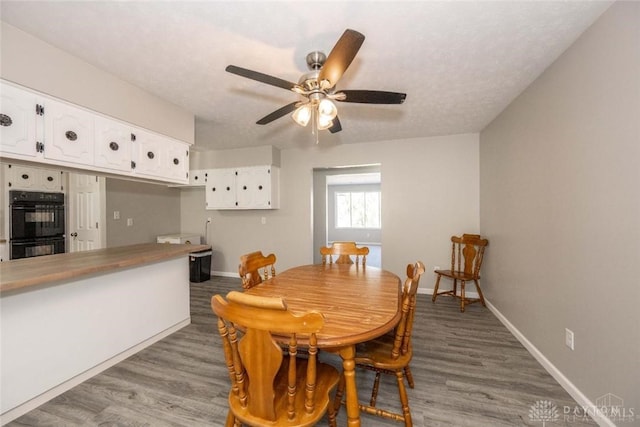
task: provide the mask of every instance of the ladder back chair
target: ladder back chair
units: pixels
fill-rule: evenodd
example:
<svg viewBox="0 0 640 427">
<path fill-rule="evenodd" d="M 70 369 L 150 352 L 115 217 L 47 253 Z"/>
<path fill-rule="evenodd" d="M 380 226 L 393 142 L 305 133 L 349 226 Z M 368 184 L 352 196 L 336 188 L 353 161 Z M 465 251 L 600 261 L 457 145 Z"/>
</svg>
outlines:
<svg viewBox="0 0 640 427">
<path fill-rule="evenodd" d="M 240 277 L 242 280 L 242 285 L 244 289 L 248 289 L 276 275 L 275 265 L 276 261 L 276 257 L 273 253 L 266 256 L 263 255 L 261 251 L 258 251 L 240 256 L 240 263 L 238 268 Z"/>
<path fill-rule="evenodd" d="M 452 236 L 451 266 L 449 270 L 435 270 L 437 277 L 431 301 L 436 302 L 437 295 L 449 295 L 460 299 L 460 311 L 464 313 L 466 305 L 480 301 L 482 305 L 486 307 L 486 305 L 479 282 L 480 276 L 480 271 L 484 255 L 485 249 L 489 241 L 476 234 L 463 234 L 461 237 L 457 236 Z M 475 284 L 479 298 L 468 298 L 465 293 L 465 283 L 472 280 Z M 451 290 L 438 292 L 440 281 L 443 276 L 453 280 L 453 286 Z M 460 280 L 460 294 L 457 293 L 457 284 Z"/>
<path fill-rule="evenodd" d="M 417 300 L 416 296 L 421 275 L 426 271 L 423 262 L 418 261 L 414 264 L 408 264 L 407 269 L 408 276 L 404 284 L 402 294 L 401 320 L 392 334 L 385 335 L 357 346 L 356 351 L 355 362 L 357 367 L 375 371 L 375 376 L 369 405 L 359 403 L 359 407 L 362 412 L 397 421 L 402 421 L 408 427 L 413 426 L 407 392 L 404 382 L 405 376 L 412 389 L 414 384 L 409 367 L 412 356 L 412 347 L 411 338 L 416 305 Z M 382 373 L 395 375 L 402 409 L 402 413 L 396 413 L 377 407 L 376 403 L 380 382 L 380 378 Z M 344 378 L 341 378 L 335 398 L 335 405 L 337 409 L 341 403 L 344 387 Z"/>
<path fill-rule="evenodd" d="M 317 361 L 317 342 L 316 333 L 324 327 L 324 317 L 320 312 L 312 311 L 301 314 L 294 314 L 288 310 L 285 300 L 281 298 L 259 297 L 231 290 L 225 299 L 219 295 L 213 296 L 211 302 L 212 309 L 218 318 L 217 325 L 222 342 L 231 385 L 228 401 L 229 409 L 225 427 L 247 425 L 259 427 L 268 426 L 313 426 L 328 413 L 329 426 L 336 426 L 336 415 L 330 394 L 339 382 L 340 374 L 334 367 Z M 306 358 L 297 357 L 298 338 L 303 339 L 309 351 Z M 275 339 L 274 334 L 288 341 L 288 354 L 284 354 Z M 239 330 L 244 332 L 239 340 Z"/>
<path fill-rule="evenodd" d="M 341 241 L 337 242 L 333 242 L 329 248 L 324 246 L 319 249 L 322 256 L 322 261 L 323 265 L 327 263 L 327 258 L 330 265 L 331 263 L 341 264 L 352 264 L 354 263 L 351 256 L 355 256 L 355 263 L 358 264 L 362 259 L 362 265 L 366 266 L 366 257 L 369 253 L 369 248 L 364 246 L 362 247 L 357 247 L 355 242 L 349 241 Z"/>
</svg>

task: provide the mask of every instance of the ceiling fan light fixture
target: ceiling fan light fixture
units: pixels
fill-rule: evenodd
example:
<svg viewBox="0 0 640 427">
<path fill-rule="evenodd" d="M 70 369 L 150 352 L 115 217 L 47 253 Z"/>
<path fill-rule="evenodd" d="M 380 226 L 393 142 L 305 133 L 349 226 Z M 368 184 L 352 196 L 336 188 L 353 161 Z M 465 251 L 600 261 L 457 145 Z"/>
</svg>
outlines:
<svg viewBox="0 0 640 427">
<path fill-rule="evenodd" d="M 296 109 L 292 114 L 292 117 L 295 122 L 304 127 L 308 124 L 311 118 L 311 110 L 309 104 L 305 104 Z"/>
<path fill-rule="evenodd" d="M 322 99 L 318 105 L 318 110 L 320 117 L 327 116 L 331 122 L 337 115 L 337 109 L 334 103 L 330 99 L 324 98 L 326 99 Z"/>
<path fill-rule="evenodd" d="M 333 124 L 333 119 L 336 117 L 332 118 L 328 116 L 320 114 L 318 117 L 318 121 L 317 126 L 318 130 L 324 130 L 330 128 Z"/>
</svg>

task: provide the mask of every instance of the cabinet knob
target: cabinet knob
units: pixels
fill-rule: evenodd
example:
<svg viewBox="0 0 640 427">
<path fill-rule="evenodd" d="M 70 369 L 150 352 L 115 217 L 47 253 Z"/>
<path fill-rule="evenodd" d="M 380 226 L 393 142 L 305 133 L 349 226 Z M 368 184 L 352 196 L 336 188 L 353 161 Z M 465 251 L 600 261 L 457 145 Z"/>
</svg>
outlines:
<svg viewBox="0 0 640 427">
<path fill-rule="evenodd" d="M 230 191 L 230 187 L 226 187 L 226 190 L 229 191 Z"/>
<path fill-rule="evenodd" d="M 263 188 L 262 184 L 261 186 L 260 184 L 258 187 L 259 190 L 262 190 Z"/>
<path fill-rule="evenodd" d="M 178 165 L 180 163 L 179 160 L 180 159 L 174 158 L 173 161 L 174 165 Z"/>
<path fill-rule="evenodd" d="M 116 151 L 119 149 L 119 146 L 117 142 L 112 142 L 114 141 L 110 142 L 109 147 L 111 150 Z"/>
<path fill-rule="evenodd" d="M 51 176 L 48 176 L 47 179 L 47 181 L 51 182 L 55 179 Z"/>
<path fill-rule="evenodd" d="M 213 191 L 215 192 L 216 191 L 216 187 L 213 187 L 212 190 Z"/>
<path fill-rule="evenodd" d="M 147 157 L 150 159 L 154 159 L 155 156 L 153 152 L 149 151 L 147 154 Z"/>
<path fill-rule="evenodd" d="M 0 114 L 0 125 L 6 127 L 8 127 L 12 125 L 12 121 L 11 117 L 5 114 Z"/>
<path fill-rule="evenodd" d="M 27 174 L 22 174 L 21 178 L 26 180 L 29 179 L 29 175 Z"/>
<path fill-rule="evenodd" d="M 243 190 L 247 190 L 247 186 L 245 184 L 243 187 Z"/>
<path fill-rule="evenodd" d="M 76 141 L 78 137 L 76 133 L 72 131 L 66 131 L 65 134 L 66 138 L 71 141 Z"/>
</svg>

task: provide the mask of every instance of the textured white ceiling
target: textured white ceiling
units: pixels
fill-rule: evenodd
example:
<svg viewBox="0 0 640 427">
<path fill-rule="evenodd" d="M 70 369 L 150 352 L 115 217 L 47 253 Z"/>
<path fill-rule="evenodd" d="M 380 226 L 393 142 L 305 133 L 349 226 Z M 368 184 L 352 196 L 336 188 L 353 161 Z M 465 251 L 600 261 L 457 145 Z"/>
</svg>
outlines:
<svg viewBox="0 0 640 427">
<path fill-rule="evenodd" d="M 537 77 L 612 3 L 591 1 L 412 1 L 271 2 L 261 1 L 147 1 L 143 2 L 79 1 L 1 1 L 0 19 L 196 114 L 196 146 L 201 149 L 273 145 L 280 148 L 308 145 L 313 140 L 310 129 L 300 127 L 287 116 L 260 127 L 254 121 L 298 98 L 294 93 L 227 73 L 225 67 L 232 64 L 296 82 L 306 70 L 305 55 L 317 49 L 328 53 L 346 28 L 357 30 L 367 37 L 354 62 L 338 83 L 337 89 L 365 89 L 407 92 L 405 104 L 389 106 L 338 103 L 343 131 L 333 135 L 322 130 L 319 141 L 331 145 L 474 132 L 479 132 Z"/>
</svg>

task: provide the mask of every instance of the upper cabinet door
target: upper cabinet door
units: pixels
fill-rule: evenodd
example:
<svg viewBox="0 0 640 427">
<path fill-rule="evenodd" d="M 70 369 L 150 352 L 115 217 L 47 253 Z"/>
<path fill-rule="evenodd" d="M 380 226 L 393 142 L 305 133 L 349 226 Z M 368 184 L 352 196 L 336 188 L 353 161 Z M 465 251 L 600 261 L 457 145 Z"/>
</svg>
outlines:
<svg viewBox="0 0 640 427">
<path fill-rule="evenodd" d="M 94 161 L 94 115 L 86 111 L 58 101 L 46 100 L 44 117 L 45 137 L 44 158 L 85 165 L 92 165 Z"/>
<path fill-rule="evenodd" d="M 140 129 L 134 130 L 133 145 L 133 161 L 135 165 L 134 170 L 137 175 L 149 175 L 155 177 L 161 177 L 163 174 L 163 166 L 164 162 L 163 158 L 165 154 L 165 146 L 164 141 L 153 134 Z"/>
<path fill-rule="evenodd" d="M 166 155 L 165 159 L 166 163 L 166 170 L 165 172 L 167 177 L 173 180 L 182 180 L 185 184 L 188 183 L 189 167 L 189 149 L 188 144 L 173 140 L 169 140 L 166 145 Z"/>
<path fill-rule="evenodd" d="M 213 169 L 209 171 L 205 186 L 206 209 L 231 209 L 237 207 L 236 196 L 236 169 Z"/>
<path fill-rule="evenodd" d="M 119 122 L 100 117 L 97 117 L 95 121 L 95 166 L 126 172 L 131 171 L 132 151 L 132 127 Z"/>
<path fill-rule="evenodd" d="M 38 102 L 36 95 L 30 92 L 21 90 L 10 85 L 3 83 L 0 86 L 0 151 L 10 153 L 34 157 L 37 154 L 36 145 L 37 108 Z"/>
</svg>

